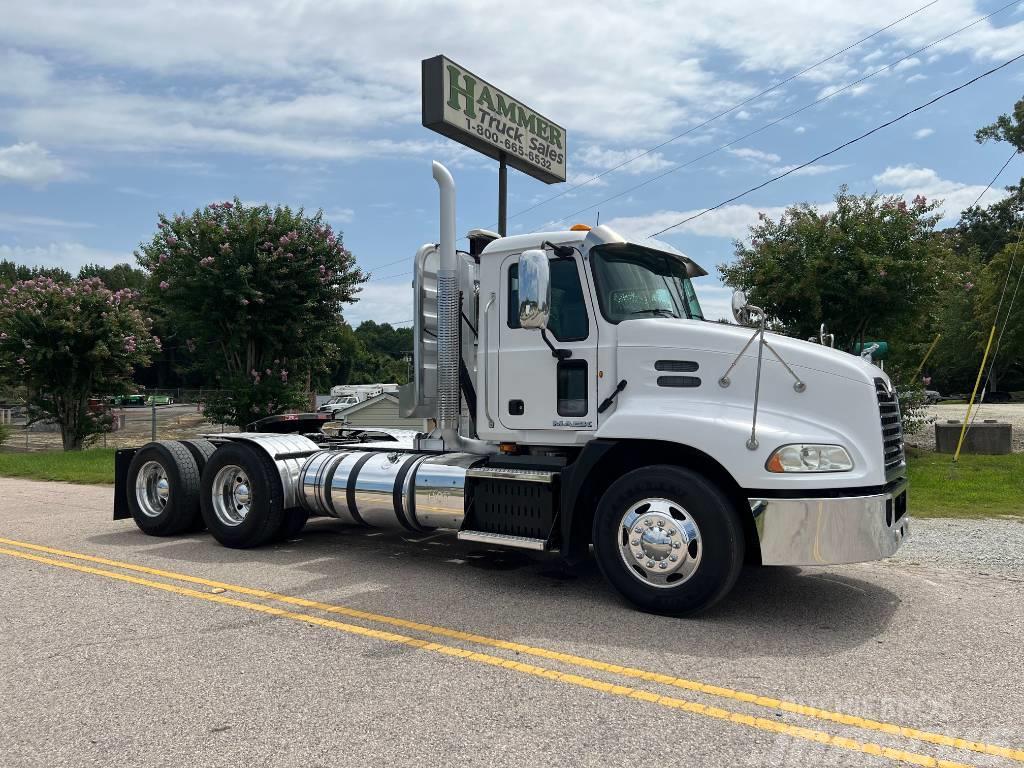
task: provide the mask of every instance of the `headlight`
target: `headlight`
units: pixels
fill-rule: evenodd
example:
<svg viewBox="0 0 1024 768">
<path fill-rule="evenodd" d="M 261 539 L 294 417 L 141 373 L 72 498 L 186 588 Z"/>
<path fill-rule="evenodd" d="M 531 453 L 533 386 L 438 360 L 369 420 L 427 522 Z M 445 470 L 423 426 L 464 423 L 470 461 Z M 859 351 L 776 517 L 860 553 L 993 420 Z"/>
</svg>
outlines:
<svg viewBox="0 0 1024 768">
<path fill-rule="evenodd" d="M 806 444 L 793 444 L 780 447 L 774 451 L 766 463 L 766 470 L 775 473 L 829 472 L 849 471 L 854 467 L 851 457 L 843 447 L 836 445 Z"/>
</svg>

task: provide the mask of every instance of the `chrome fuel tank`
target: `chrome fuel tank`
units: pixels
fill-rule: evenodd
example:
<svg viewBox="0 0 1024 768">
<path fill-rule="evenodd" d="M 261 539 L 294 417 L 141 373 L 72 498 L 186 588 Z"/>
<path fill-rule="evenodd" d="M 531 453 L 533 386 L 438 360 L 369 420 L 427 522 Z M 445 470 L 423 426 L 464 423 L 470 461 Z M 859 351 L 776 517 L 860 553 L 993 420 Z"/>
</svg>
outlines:
<svg viewBox="0 0 1024 768">
<path fill-rule="evenodd" d="M 443 454 L 373 451 L 321 451 L 309 457 L 302 468 L 297 495 L 302 506 L 312 514 L 331 516 L 354 524 L 419 531 L 441 528 L 460 529 L 465 513 L 465 478 L 468 469 L 484 460 L 483 456 L 461 453 Z"/>
</svg>

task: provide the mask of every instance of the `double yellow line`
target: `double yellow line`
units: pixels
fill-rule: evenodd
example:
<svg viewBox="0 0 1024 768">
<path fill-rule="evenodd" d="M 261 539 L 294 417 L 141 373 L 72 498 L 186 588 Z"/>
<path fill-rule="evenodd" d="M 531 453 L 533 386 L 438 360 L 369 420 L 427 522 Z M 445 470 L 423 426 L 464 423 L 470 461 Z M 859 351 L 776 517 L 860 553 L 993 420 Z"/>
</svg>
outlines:
<svg viewBox="0 0 1024 768">
<path fill-rule="evenodd" d="M 1024 762 L 1024 751 L 952 737 L 727 688 L 452 629 L 364 611 L 343 606 L 281 594 L 0 537 L 0 554 L 260 613 L 490 665 L 534 676 L 650 703 L 766 731 L 906 763 L 937 768 L 965 768 L 965 764 L 841 736 L 648 691 L 448 645 L 232 597 L 227 592 L 291 606 L 295 606 L 539 658 L 632 680 L 655 683 L 742 703 L 950 748 L 962 749 Z M 208 592 L 135 576 L 121 570 L 209 588 Z M 117 572 L 78 563 L 84 562 L 121 569 Z M 64 558 L 46 557 L 35 552 Z"/>
</svg>

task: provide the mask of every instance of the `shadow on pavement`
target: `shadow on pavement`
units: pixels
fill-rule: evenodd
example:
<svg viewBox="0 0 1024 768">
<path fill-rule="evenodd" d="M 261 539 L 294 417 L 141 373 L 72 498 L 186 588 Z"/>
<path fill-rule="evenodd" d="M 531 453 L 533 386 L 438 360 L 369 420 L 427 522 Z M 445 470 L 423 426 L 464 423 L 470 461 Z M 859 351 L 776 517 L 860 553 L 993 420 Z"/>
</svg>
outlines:
<svg viewBox="0 0 1024 768">
<path fill-rule="evenodd" d="M 879 639 L 900 603 L 896 595 L 881 585 L 852 576 L 845 568 L 745 568 L 731 594 L 711 610 L 694 618 L 680 619 L 639 613 L 624 603 L 604 581 L 593 560 L 571 570 L 563 566 L 557 556 L 489 548 L 457 541 L 451 534 L 404 534 L 345 526 L 329 520 L 313 520 L 297 539 L 254 550 L 233 550 L 221 547 L 205 533 L 169 539 L 146 538 L 129 520 L 120 522 L 118 531 L 89 537 L 88 541 L 122 550 L 115 557 L 138 563 L 143 555 L 164 559 L 166 569 L 333 602 L 365 610 L 537 644 L 588 646 L 618 646 L 625 650 L 621 662 L 631 664 L 629 653 L 642 649 L 644 654 L 661 651 L 725 659 L 752 657 L 825 657 Z M 352 584 L 370 586 L 352 595 Z M 203 565 L 224 566 L 215 572 Z M 146 565 L 162 567 L 148 558 Z"/>
</svg>

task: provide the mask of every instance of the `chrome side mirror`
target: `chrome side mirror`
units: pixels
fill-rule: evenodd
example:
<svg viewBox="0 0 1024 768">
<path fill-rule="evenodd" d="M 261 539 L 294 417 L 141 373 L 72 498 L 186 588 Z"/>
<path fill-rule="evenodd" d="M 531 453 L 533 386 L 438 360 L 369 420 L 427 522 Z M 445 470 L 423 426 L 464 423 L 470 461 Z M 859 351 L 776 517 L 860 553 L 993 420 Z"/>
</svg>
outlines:
<svg viewBox="0 0 1024 768">
<path fill-rule="evenodd" d="M 550 316 L 551 294 L 549 260 L 544 250 L 525 250 L 520 256 L 518 262 L 518 286 L 520 326 L 525 329 L 546 329 Z"/>
<path fill-rule="evenodd" d="M 732 295 L 731 302 L 731 309 L 734 320 L 741 325 L 749 325 L 757 317 L 760 312 L 759 308 L 750 305 L 744 291 L 740 290 L 736 290 Z"/>
</svg>

